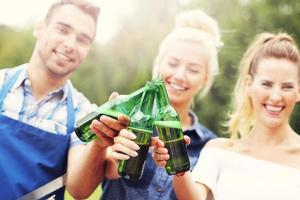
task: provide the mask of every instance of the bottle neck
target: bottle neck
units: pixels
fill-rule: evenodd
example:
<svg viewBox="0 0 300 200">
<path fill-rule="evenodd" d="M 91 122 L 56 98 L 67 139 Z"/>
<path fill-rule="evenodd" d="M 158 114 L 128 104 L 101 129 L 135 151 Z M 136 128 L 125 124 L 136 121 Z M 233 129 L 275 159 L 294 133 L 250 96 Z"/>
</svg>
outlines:
<svg viewBox="0 0 300 200">
<path fill-rule="evenodd" d="M 158 107 L 161 108 L 159 107 L 164 107 L 170 105 L 170 103 L 168 95 L 164 84 L 162 80 L 158 85 L 157 87 L 158 91 L 157 95 L 158 95 L 157 99 Z"/>
<path fill-rule="evenodd" d="M 131 118 L 129 127 L 134 128 L 139 128 L 145 130 L 152 131 L 153 129 L 153 124 L 154 118 L 152 115 L 153 106 L 155 97 L 155 90 L 151 89 L 149 90 L 146 86 L 140 101 L 137 105 L 133 110 L 130 116 L 130 118 Z"/>
<path fill-rule="evenodd" d="M 141 99 L 144 92 L 144 89 L 142 88 L 128 95 L 123 95 L 119 96 L 115 99 L 106 103 L 109 104 L 103 109 L 113 111 L 116 112 L 118 116 L 120 113 L 130 116 L 133 110 L 137 105 L 138 107 L 138 103 Z"/>
<path fill-rule="evenodd" d="M 141 99 L 138 110 L 142 112 L 147 115 L 152 115 L 153 104 L 154 102 L 155 95 L 155 91 L 153 89 L 149 88 L 145 88 L 145 90 Z"/>
</svg>

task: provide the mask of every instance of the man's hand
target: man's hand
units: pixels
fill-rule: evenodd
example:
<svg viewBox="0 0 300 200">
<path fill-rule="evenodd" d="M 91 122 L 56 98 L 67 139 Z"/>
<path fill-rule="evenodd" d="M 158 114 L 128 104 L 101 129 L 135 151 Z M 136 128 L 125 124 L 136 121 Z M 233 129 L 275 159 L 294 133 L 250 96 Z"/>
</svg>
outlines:
<svg viewBox="0 0 300 200">
<path fill-rule="evenodd" d="M 139 150 L 139 146 L 133 141 L 136 137 L 133 133 L 125 129 L 124 129 L 120 131 L 119 135 L 114 138 L 114 144 L 111 148 L 110 158 L 114 160 L 115 162 L 119 162 L 121 160 L 127 160 L 131 157 L 135 157 L 138 155 L 137 151 Z"/>
<path fill-rule="evenodd" d="M 117 120 L 113 118 L 103 115 L 102 115 L 99 120 L 93 120 L 90 126 L 91 131 L 97 135 L 98 144 L 102 147 L 107 147 L 113 145 L 113 139 L 118 135 L 121 130 L 127 128 L 128 125 L 130 120 L 126 115 L 119 115 Z M 114 92 L 110 95 L 109 101 L 110 99 L 110 101 L 119 97 L 120 96 L 118 93 Z"/>
<path fill-rule="evenodd" d="M 128 126 L 129 122 L 129 118 L 128 117 L 124 115 L 120 115 L 117 120 L 107 116 L 103 115 L 102 115 L 99 120 L 93 120 L 91 125 L 90 128 L 98 137 L 98 144 L 103 147 L 105 147 L 113 145 L 113 138 L 117 136 L 120 131 Z"/>
</svg>

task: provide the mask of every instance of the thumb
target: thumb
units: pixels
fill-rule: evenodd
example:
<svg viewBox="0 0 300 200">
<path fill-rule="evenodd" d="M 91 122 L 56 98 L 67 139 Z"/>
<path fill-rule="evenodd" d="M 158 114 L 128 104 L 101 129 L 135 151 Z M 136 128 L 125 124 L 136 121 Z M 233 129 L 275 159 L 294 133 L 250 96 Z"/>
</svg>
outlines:
<svg viewBox="0 0 300 200">
<path fill-rule="evenodd" d="M 115 92 L 114 92 L 110 95 L 109 100 L 110 101 L 117 98 L 119 95 L 119 93 Z"/>
<path fill-rule="evenodd" d="M 186 135 L 184 135 L 184 140 L 186 145 L 189 145 L 190 143 L 190 137 Z"/>
<path fill-rule="evenodd" d="M 164 143 L 157 137 L 152 137 L 151 139 L 150 146 L 163 147 L 164 147 Z"/>
</svg>

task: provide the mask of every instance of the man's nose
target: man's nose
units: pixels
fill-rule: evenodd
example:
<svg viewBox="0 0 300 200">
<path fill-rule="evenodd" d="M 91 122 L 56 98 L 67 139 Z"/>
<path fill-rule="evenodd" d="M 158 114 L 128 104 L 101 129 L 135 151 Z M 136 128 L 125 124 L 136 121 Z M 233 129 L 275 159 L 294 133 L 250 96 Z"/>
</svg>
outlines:
<svg viewBox="0 0 300 200">
<path fill-rule="evenodd" d="M 63 44 L 64 44 L 64 48 L 68 51 L 73 51 L 76 45 L 76 38 L 77 37 L 70 35 L 66 38 L 65 37 Z"/>
</svg>

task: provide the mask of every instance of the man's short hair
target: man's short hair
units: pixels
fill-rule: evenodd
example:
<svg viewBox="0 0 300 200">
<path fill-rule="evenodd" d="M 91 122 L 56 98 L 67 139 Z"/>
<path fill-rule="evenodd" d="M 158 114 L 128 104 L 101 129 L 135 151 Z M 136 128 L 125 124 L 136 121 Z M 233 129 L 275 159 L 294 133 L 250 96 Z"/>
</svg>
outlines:
<svg viewBox="0 0 300 200">
<path fill-rule="evenodd" d="M 85 0 L 61 0 L 53 4 L 52 5 L 49 9 L 45 18 L 46 23 L 50 23 L 49 22 L 55 11 L 57 9 L 65 5 L 73 5 L 81 10 L 85 13 L 91 16 L 94 20 L 97 25 L 98 16 L 100 12 L 100 8 L 89 2 Z"/>
</svg>

